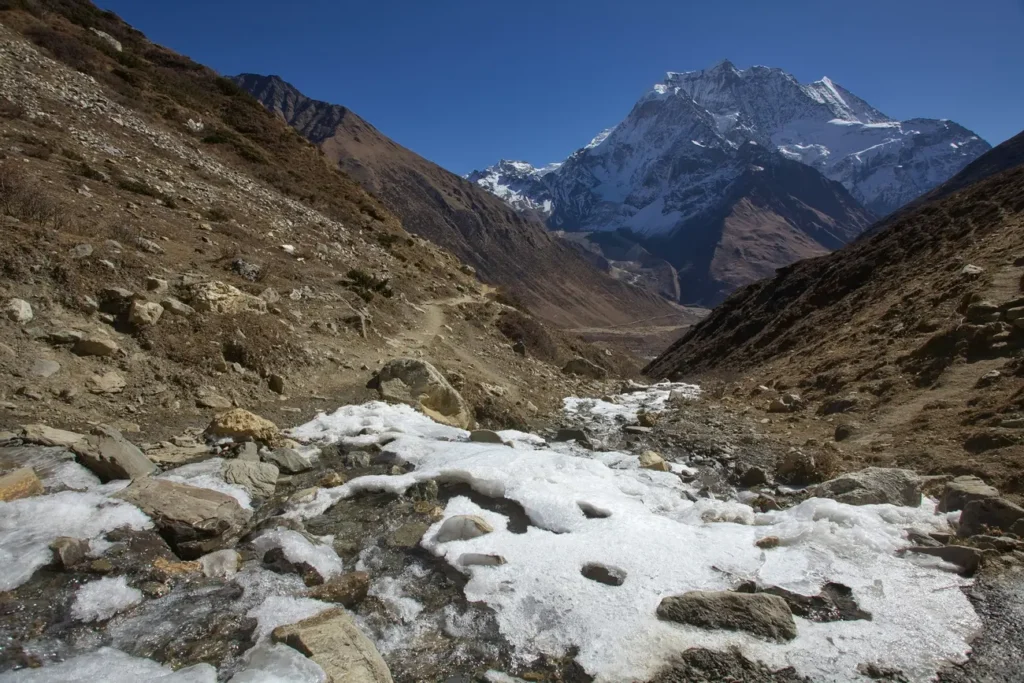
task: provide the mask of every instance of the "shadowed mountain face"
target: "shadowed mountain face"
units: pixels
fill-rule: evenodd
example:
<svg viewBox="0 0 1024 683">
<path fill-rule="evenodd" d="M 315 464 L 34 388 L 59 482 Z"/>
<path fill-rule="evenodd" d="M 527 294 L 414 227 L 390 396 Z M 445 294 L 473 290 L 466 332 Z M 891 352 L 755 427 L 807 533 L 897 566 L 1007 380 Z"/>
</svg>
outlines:
<svg viewBox="0 0 1024 683">
<path fill-rule="evenodd" d="M 643 318 L 675 315 L 676 309 L 659 296 L 610 277 L 589 262 L 578 250 L 549 233 L 541 223 L 524 217 L 493 195 L 401 146 L 345 107 L 312 100 L 278 77 L 246 74 L 233 79 L 322 150 L 325 156 L 380 199 L 402 219 L 404 228 L 440 244 L 477 269 L 482 280 L 508 288 L 541 318 L 566 327 L 617 325 Z"/>
</svg>

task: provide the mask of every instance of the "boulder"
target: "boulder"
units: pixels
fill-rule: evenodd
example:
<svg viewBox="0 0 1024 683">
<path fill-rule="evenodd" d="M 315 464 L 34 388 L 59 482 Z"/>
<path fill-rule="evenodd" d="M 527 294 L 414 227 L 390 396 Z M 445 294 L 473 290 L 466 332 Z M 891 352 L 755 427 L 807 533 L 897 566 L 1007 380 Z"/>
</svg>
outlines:
<svg viewBox="0 0 1024 683">
<path fill-rule="evenodd" d="M 267 313 L 267 303 L 264 299 L 245 293 L 233 286 L 219 281 L 195 283 L 189 287 L 189 301 L 197 311 L 224 314 L 236 314 L 246 312 L 262 314 Z"/>
<path fill-rule="evenodd" d="M 499 434 L 494 431 L 485 429 L 478 429 L 471 432 L 469 438 L 471 442 L 498 444 L 503 444 L 504 442 Z"/>
<path fill-rule="evenodd" d="M 582 357 L 571 359 L 562 369 L 562 373 L 573 375 L 586 377 L 594 379 L 604 379 L 607 375 L 607 371 L 600 366 Z"/>
<path fill-rule="evenodd" d="M 48 359 L 37 359 L 32 365 L 29 370 L 29 374 L 35 377 L 44 378 L 50 377 L 60 371 L 61 367 L 58 362 Z"/>
<path fill-rule="evenodd" d="M 762 467 L 752 466 L 745 471 L 739 478 L 740 485 L 748 488 L 768 484 L 769 478 L 768 474 Z"/>
<path fill-rule="evenodd" d="M 150 276 L 145 279 L 145 286 L 147 290 L 156 294 L 162 294 L 168 290 L 169 284 L 167 280 Z"/>
<path fill-rule="evenodd" d="M 456 515 L 447 519 L 438 529 L 435 540 L 440 543 L 445 543 L 455 541 L 467 540 L 484 535 L 493 531 L 493 527 L 478 515 Z"/>
<path fill-rule="evenodd" d="M 993 487 L 987 484 L 978 477 L 968 475 L 958 477 L 947 483 L 936 507 L 937 512 L 946 512 L 963 510 L 966 505 L 973 501 L 999 497 L 999 491 Z"/>
<path fill-rule="evenodd" d="M 243 560 L 241 554 L 233 549 L 223 549 L 206 554 L 199 558 L 198 562 L 204 575 L 211 578 L 232 578 L 242 566 Z"/>
<path fill-rule="evenodd" d="M 24 467 L 0 476 L 0 501 L 7 502 L 43 494 L 44 490 L 43 485 L 31 467 Z"/>
<path fill-rule="evenodd" d="M 210 552 L 234 546 L 253 513 L 241 507 L 235 498 L 220 492 L 150 477 L 143 477 L 135 480 L 125 489 L 114 496 L 138 507 L 153 520 L 162 535 L 182 559 L 189 560 L 197 559 Z"/>
<path fill-rule="evenodd" d="M 554 441 L 557 442 L 576 441 L 582 447 L 592 450 L 594 446 L 587 433 L 583 428 L 560 428 L 556 434 Z"/>
<path fill-rule="evenodd" d="M 1024 509 L 1002 498 L 984 498 L 968 502 L 964 507 L 961 513 L 959 522 L 958 535 L 964 537 L 985 533 L 986 529 L 997 529 L 1009 532 L 1016 522 L 1024 517 Z"/>
<path fill-rule="evenodd" d="M 654 451 L 644 451 L 639 457 L 640 468 L 666 472 L 671 471 L 669 464 L 664 460 L 662 456 Z"/>
<path fill-rule="evenodd" d="M 57 429 L 41 424 L 22 425 L 20 436 L 24 441 L 45 446 L 57 446 L 69 448 L 86 438 L 83 434 Z"/>
<path fill-rule="evenodd" d="M 104 481 L 119 479 L 134 479 L 154 473 L 157 468 L 137 447 L 125 439 L 120 432 L 112 427 L 102 424 L 95 427 L 88 436 L 73 445 L 72 449 L 78 457 L 79 462 Z"/>
<path fill-rule="evenodd" d="M 312 468 L 312 464 L 303 456 L 293 449 L 287 448 L 278 448 L 271 451 L 265 451 L 262 456 L 265 461 L 272 463 L 283 472 L 290 474 L 297 474 L 308 470 Z"/>
<path fill-rule="evenodd" d="M 277 442 L 281 437 L 279 428 L 270 421 L 244 409 L 236 408 L 221 413 L 213 418 L 205 433 L 214 438 L 227 437 L 241 441 L 259 441 L 270 444 Z"/>
<path fill-rule="evenodd" d="M 108 338 L 100 336 L 91 335 L 82 338 L 74 343 L 71 349 L 72 353 L 82 356 L 93 356 L 106 357 L 115 354 L 119 348 L 116 342 Z"/>
<path fill-rule="evenodd" d="M 69 569 L 86 559 L 90 549 L 90 543 L 88 539 L 81 539 L 64 536 L 59 536 L 49 546 L 53 554 L 53 564 L 62 569 Z"/>
<path fill-rule="evenodd" d="M 12 321 L 20 324 L 24 324 L 31 321 L 34 317 L 31 305 L 27 301 L 16 298 L 11 298 L 5 306 L 4 311 L 7 318 Z"/>
<path fill-rule="evenodd" d="M 192 315 L 196 312 L 194 308 L 175 298 L 171 297 L 165 297 L 160 303 L 161 307 L 165 309 L 169 314 L 183 317 L 187 317 Z"/>
<path fill-rule="evenodd" d="M 765 639 L 781 641 L 794 639 L 798 633 L 790 607 L 782 597 L 764 593 L 737 593 L 725 591 L 692 591 L 681 595 L 663 598 L 657 609 L 657 614 L 660 619 L 711 629 L 741 630 Z"/>
<path fill-rule="evenodd" d="M 154 325 L 157 323 L 164 311 L 163 307 L 158 303 L 135 300 L 131 305 L 129 309 L 128 318 L 129 323 L 136 328 L 142 328 Z"/>
<path fill-rule="evenodd" d="M 326 672 L 329 681 L 336 683 L 392 683 L 392 678 L 386 665 L 373 644 L 358 628 L 344 608 L 331 609 L 297 623 L 276 628 L 272 633 L 272 640 L 277 643 L 283 643 L 297 650 L 314 661 Z"/>
<path fill-rule="evenodd" d="M 235 457 L 239 460 L 245 461 L 256 462 L 260 462 L 259 453 L 259 447 L 254 442 L 248 441 L 240 444 L 235 453 Z"/>
<path fill-rule="evenodd" d="M 253 496 L 265 498 L 273 495 L 275 491 L 279 470 L 274 464 L 234 459 L 225 463 L 223 474 L 226 482 L 240 486 Z"/>
<path fill-rule="evenodd" d="M 96 394 L 114 394 L 121 393 L 127 385 L 126 379 L 118 371 L 110 371 L 100 375 L 91 375 L 87 381 L 87 387 L 90 392 Z"/>
<path fill-rule="evenodd" d="M 767 409 L 769 413 L 784 413 L 793 412 L 799 410 L 803 404 L 801 398 L 795 394 L 783 394 L 783 395 L 771 401 Z"/>
<path fill-rule="evenodd" d="M 776 468 L 776 478 L 785 483 L 796 485 L 806 485 L 825 481 L 836 473 L 838 466 L 836 455 L 827 452 L 813 453 L 806 452 L 793 448 L 783 455 Z"/>
<path fill-rule="evenodd" d="M 872 467 L 846 474 L 818 485 L 809 490 L 809 494 L 814 497 L 829 498 L 852 505 L 887 504 L 917 507 L 921 504 L 921 481 L 917 474 L 910 470 Z"/>
<path fill-rule="evenodd" d="M 982 558 L 982 551 L 977 548 L 953 545 L 932 547 L 914 546 L 906 549 L 910 552 L 938 557 L 945 561 L 958 566 L 965 575 L 973 574 L 981 564 Z"/>
<path fill-rule="evenodd" d="M 340 604 L 351 609 L 363 601 L 367 596 L 370 583 L 369 575 L 364 572 L 358 571 L 343 574 L 332 578 L 322 585 L 312 588 L 308 593 L 309 597 L 327 602 Z"/>
<path fill-rule="evenodd" d="M 590 580 L 610 586 L 621 586 L 624 582 L 627 574 L 624 570 L 599 563 L 586 563 L 581 570 L 581 575 Z"/>
<path fill-rule="evenodd" d="M 376 389 L 382 399 L 411 405 L 438 422 L 463 429 L 470 429 L 474 422 L 470 408 L 461 395 L 434 366 L 422 360 L 403 358 L 390 361 L 366 384 L 368 388 Z"/>
</svg>

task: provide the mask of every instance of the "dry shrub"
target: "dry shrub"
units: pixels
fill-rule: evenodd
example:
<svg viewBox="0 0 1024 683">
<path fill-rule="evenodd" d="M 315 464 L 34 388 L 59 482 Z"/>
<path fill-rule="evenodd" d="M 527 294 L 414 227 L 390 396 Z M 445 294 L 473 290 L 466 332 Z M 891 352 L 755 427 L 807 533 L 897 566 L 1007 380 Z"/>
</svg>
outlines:
<svg viewBox="0 0 1024 683">
<path fill-rule="evenodd" d="M 0 163 L 0 214 L 14 217 L 20 220 L 57 229 L 62 228 L 66 222 L 66 209 L 63 204 L 40 190 L 22 170 L 10 163 Z"/>
<path fill-rule="evenodd" d="M 45 49 L 56 59 L 81 72 L 92 75 L 95 71 L 95 61 L 98 53 L 75 37 L 61 31 L 42 26 L 35 26 L 27 30 L 26 34 L 33 43 Z"/>
</svg>

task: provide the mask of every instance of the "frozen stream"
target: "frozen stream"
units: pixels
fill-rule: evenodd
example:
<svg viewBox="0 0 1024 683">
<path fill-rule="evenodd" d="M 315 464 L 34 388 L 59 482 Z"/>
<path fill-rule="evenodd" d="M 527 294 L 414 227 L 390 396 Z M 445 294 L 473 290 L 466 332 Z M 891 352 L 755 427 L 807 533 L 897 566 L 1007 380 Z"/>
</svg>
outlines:
<svg viewBox="0 0 1024 683">
<path fill-rule="evenodd" d="M 547 444 L 537 436 L 514 431 L 500 432 L 506 445 L 469 442 L 467 432 L 438 424 L 407 407 L 374 402 L 343 407 L 290 431 L 293 438 L 313 444 L 385 444 L 379 458 L 415 467 L 406 474 L 363 476 L 290 507 L 285 515 L 302 521 L 316 518 L 341 500 L 372 490 L 398 493 L 427 480 L 467 484 L 478 493 L 519 503 L 531 522 L 524 534 L 509 531 L 509 518 L 457 495 L 446 502 L 443 518 L 428 529 L 419 544 L 467 576 L 465 598 L 492 607 L 501 633 L 524 666 L 540 654 L 558 657 L 574 649 L 577 662 L 598 681 L 646 680 L 687 647 L 738 648 L 748 657 L 823 681 L 865 680 L 857 665 L 872 663 L 901 670 L 910 681 L 929 681 L 944 663 L 963 660 L 980 621 L 959 588 L 967 582 L 932 559 L 917 561 L 895 554 L 908 545 L 906 530 L 949 531 L 947 521 L 927 498 L 919 509 L 882 505 L 856 507 L 813 498 L 787 510 L 761 513 L 735 500 L 689 499 L 696 492 L 674 473 L 640 469 L 636 454 L 588 451 L 572 443 Z M 745 579 L 815 596 L 828 581 L 849 585 L 860 608 L 873 614 L 872 620 L 813 622 L 796 616 L 798 636 L 787 643 L 768 642 L 740 632 L 707 630 L 659 620 L 655 612 L 661 598 L 694 590 L 729 590 Z M 118 487 L 93 481 L 85 489 L 0 504 L 0 574 L 7 590 L 27 580 L 45 558 L 46 546 L 57 534 L 97 539 L 120 523 L 145 528 L 150 521 L 135 507 L 106 498 Z M 263 643 L 248 654 L 246 668 L 230 680 L 321 681 L 319 668 L 283 646 L 267 647 L 265 636 L 275 627 L 335 606 L 299 596 L 301 583 L 248 565 L 238 576 Z M 99 680 L 71 677 L 73 671 L 105 671 L 102 680 L 216 681 L 218 672 L 208 664 L 177 671 L 108 648 L 77 655 L 78 662 L 0 675 L 0 681 Z M 600 433 L 641 410 L 662 410 L 672 390 L 698 396 L 695 386 L 665 384 L 605 401 L 566 399 L 566 413 Z M 97 618 L 120 612 L 110 621 L 111 630 L 161 599 L 144 601 L 129 587 L 110 579 L 110 587 L 97 587 L 83 595 L 80 615 Z M 372 587 L 404 610 L 406 627 L 377 642 L 386 659 L 399 640 L 416 637 L 421 605 L 403 595 L 403 583 L 418 580 L 414 572 Z M 318 546 L 280 532 L 263 543 L 280 545 L 290 556 L 312 558 L 329 574 L 361 568 L 343 565 L 328 543 Z M 495 530 L 471 540 L 440 543 L 435 536 L 444 519 L 459 514 L 480 515 Z M 162 475 L 195 485 L 225 490 L 216 466 L 204 464 Z M 622 585 L 610 586 L 583 577 L 581 567 L 596 562 L 624 573 Z M 466 554 L 500 555 L 506 563 L 496 566 L 464 566 Z M 755 542 L 770 535 L 779 538 L 779 546 L 762 551 Z"/>
</svg>

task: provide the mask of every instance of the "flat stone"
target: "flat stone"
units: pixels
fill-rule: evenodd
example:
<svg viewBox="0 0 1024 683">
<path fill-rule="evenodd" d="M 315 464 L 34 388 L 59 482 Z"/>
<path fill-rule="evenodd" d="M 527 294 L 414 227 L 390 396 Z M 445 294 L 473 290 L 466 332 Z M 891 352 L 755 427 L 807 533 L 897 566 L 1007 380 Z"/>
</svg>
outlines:
<svg viewBox="0 0 1024 683">
<path fill-rule="evenodd" d="M 484 535 L 493 531 L 493 527 L 482 518 L 475 515 L 456 515 L 447 519 L 438 530 L 435 539 L 439 543 L 467 540 Z"/>
<path fill-rule="evenodd" d="M 593 444 L 589 436 L 585 430 L 580 428 L 560 428 L 556 434 L 554 441 L 559 442 L 575 441 L 582 447 L 593 450 Z"/>
<path fill-rule="evenodd" d="M 166 466 L 178 466 L 207 459 L 213 455 L 209 447 L 202 444 L 190 446 L 178 446 L 173 444 L 147 450 L 145 453 L 148 458 L 154 462 Z"/>
<path fill-rule="evenodd" d="M 117 343 L 108 338 L 96 336 L 87 336 L 75 342 L 71 349 L 74 354 L 82 356 L 95 356 L 104 357 L 114 355 L 119 349 Z"/>
<path fill-rule="evenodd" d="M 484 429 L 477 429 L 470 432 L 469 440 L 472 442 L 499 444 L 503 444 L 504 442 L 499 434 L 495 431 Z"/>
<path fill-rule="evenodd" d="M 846 474 L 813 487 L 808 491 L 811 496 L 833 499 L 843 503 L 854 505 L 887 504 L 919 507 L 921 500 L 921 481 L 917 474 L 909 470 L 873 467 Z"/>
<path fill-rule="evenodd" d="M 45 446 L 57 446 L 70 448 L 84 439 L 85 435 L 69 431 L 54 428 L 41 424 L 30 424 L 22 426 L 20 436 L 24 441 Z"/>
<path fill-rule="evenodd" d="M 906 549 L 910 552 L 938 557 L 945 561 L 958 566 L 964 574 L 973 574 L 980 565 L 982 557 L 982 551 L 977 548 L 954 545 L 935 547 L 916 546 Z"/>
<path fill-rule="evenodd" d="M 196 313 L 194 308 L 175 298 L 171 297 L 166 297 L 159 303 L 169 314 L 184 317 L 188 317 Z"/>
<path fill-rule="evenodd" d="M 351 609 L 363 601 L 367 596 L 370 584 L 370 576 L 364 572 L 350 572 L 332 578 L 323 584 L 309 590 L 308 596 L 315 599 L 338 604 Z"/>
<path fill-rule="evenodd" d="M 154 473 L 157 469 L 156 465 L 145 456 L 137 447 L 126 440 L 118 430 L 106 425 L 97 425 L 89 435 L 72 446 L 81 464 L 90 470 L 104 481 L 116 479 L 134 479 Z"/>
<path fill-rule="evenodd" d="M 61 367 L 58 362 L 48 359 L 37 359 L 30 368 L 29 372 L 32 376 L 42 378 L 48 378 L 60 371 Z"/>
<path fill-rule="evenodd" d="M 410 522 L 401 526 L 387 536 L 387 544 L 392 547 L 399 548 L 413 548 L 417 546 L 428 529 L 430 525 L 424 522 Z"/>
<path fill-rule="evenodd" d="M 272 633 L 272 640 L 292 647 L 316 662 L 326 672 L 329 681 L 336 683 L 392 683 L 392 678 L 386 665 L 371 641 L 362 634 L 344 609 L 339 608 L 329 610 L 294 624 L 278 627 Z"/>
<path fill-rule="evenodd" d="M 741 630 L 765 639 L 781 641 L 794 639 L 798 633 L 789 605 L 779 596 L 763 593 L 737 593 L 725 591 L 692 591 L 681 595 L 663 598 L 657 609 L 657 614 L 660 619 L 711 629 Z"/>
<path fill-rule="evenodd" d="M 960 516 L 958 532 L 959 537 L 967 537 L 983 533 L 988 529 L 998 529 L 1004 531 L 1010 531 L 1014 524 L 1024 517 L 1024 509 L 1002 498 L 984 498 L 968 502 L 964 507 Z"/>
<path fill-rule="evenodd" d="M 0 476 L 0 501 L 6 502 L 44 494 L 44 486 L 31 467 L 24 467 Z"/>
<path fill-rule="evenodd" d="M 936 507 L 937 512 L 945 512 L 963 510 L 968 503 L 973 501 L 999 497 L 999 491 L 993 487 L 987 484 L 978 477 L 968 475 L 958 477 L 946 484 L 945 489 Z"/>
<path fill-rule="evenodd" d="M 623 433 L 634 435 L 647 435 L 652 432 L 652 428 L 639 425 L 625 425 L 622 429 Z"/>
<path fill-rule="evenodd" d="M 85 337 L 85 333 L 79 330 L 67 328 L 53 331 L 47 335 L 47 341 L 55 345 L 66 344 L 73 344 Z"/>
<path fill-rule="evenodd" d="M 268 463 L 256 462 L 234 459 L 225 463 L 224 470 L 224 478 L 227 483 L 240 486 L 253 496 L 267 498 L 274 494 L 279 471 L 277 466 Z"/>
<path fill-rule="evenodd" d="M 505 558 L 499 555 L 493 554 L 469 553 L 465 553 L 459 556 L 458 563 L 462 566 L 466 567 L 471 566 L 500 566 L 506 564 Z"/>
<path fill-rule="evenodd" d="M 222 410 L 231 408 L 233 404 L 231 400 L 218 394 L 206 394 L 196 399 L 196 405 L 203 408 L 218 409 Z"/>
<path fill-rule="evenodd" d="M 627 574 L 624 570 L 598 563 L 587 563 L 581 570 L 581 575 L 593 581 L 611 586 L 621 586 L 624 582 Z"/>
<path fill-rule="evenodd" d="M 137 506 L 154 521 L 161 534 L 179 557 L 188 560 L 197 559 L 210 552 L 234 545 L 251 517 L 252 512 L 241 507 L 235 498 L 220 492 L 150 477 L 143 477 L 135 480 L 125 489 L 113 496 Z"/>
<path fill-rule="evenodd" d="M 290 474 L 297 474 L 308 470 L 312 468 L 312 464 L 304 457 L 295 450 L 288 448 L 278 448 L 271 451 L 265 451 L 262 455 L 262 459 L 267 462 L 272 463 L 283 472 Z"/>
<path fill-rule="evenodd" d="M 127 381 L 118 371 L 109 371 L 101 375 L 91 375 L 87 381 L 87 387 L 90 392 L 96 394 L 114 394 L 121 393 L 127 385 Z"/>
</svg>

